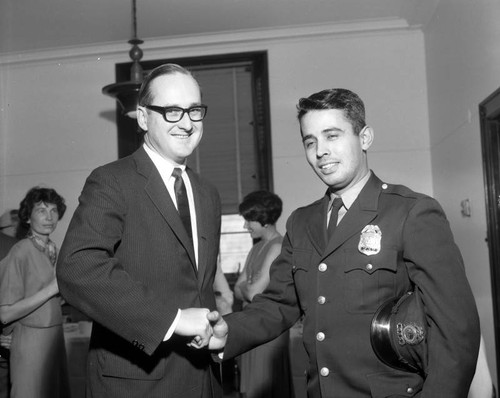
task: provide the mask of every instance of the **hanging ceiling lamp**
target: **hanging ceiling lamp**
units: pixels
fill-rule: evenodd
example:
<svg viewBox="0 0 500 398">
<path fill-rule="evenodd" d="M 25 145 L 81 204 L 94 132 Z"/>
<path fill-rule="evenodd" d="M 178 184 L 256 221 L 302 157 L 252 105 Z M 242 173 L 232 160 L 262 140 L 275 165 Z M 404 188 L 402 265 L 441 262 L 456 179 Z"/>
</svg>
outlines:
<svg viewBox="0 0 500 398">
<path fill-rule="evenodd" d="M 143 56 L 143 52 L 138 46 L 144 42 L 137 38 L 136 4 L 136 0 L 132 0 L 132 31 L 133 35 L 132 39 L 128 41 L 132 46 L 129 55 L 133 62 L 130 74 L 130 81 L 111 84 L 102 88 L 102 93 L 115 99 L 121 106 L 123 114 L 132 118 L 136 118 L 136 110 L 139 90 L 143 79 L 143 70 L 139 62 Z"/>
</svg>

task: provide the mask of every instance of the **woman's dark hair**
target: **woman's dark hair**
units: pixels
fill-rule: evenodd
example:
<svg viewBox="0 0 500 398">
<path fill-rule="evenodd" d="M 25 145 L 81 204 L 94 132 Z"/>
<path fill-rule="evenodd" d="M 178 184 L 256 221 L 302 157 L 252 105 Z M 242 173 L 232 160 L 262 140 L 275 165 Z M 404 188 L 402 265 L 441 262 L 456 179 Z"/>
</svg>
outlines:
<svg viewBox="0 0 500 398">
<path fill-rule="evenodd" d="M 266 224 L 274 225 L 282 213 L 282 201 L 279 196 L 268 191 L 255 191 L 245 196 L 239 207 L 239 212 L 245 220 L 258 222 L 263 226 L 268 225 Z"/>
<path fill-rule="evenodd" d="M 56 205 L 60 219 L 62 218 L 66 210 L 66 206 L 64 198 L 59 195 L 53 188 L 32 187 L 28 192 L 20 204 L 19 214 L 19 221 L 24 227 L 28 227 L 28 222 L 31 216 L 34 206 L 38 203 L 42 202 L 46 204 L 52 204 Z"/>
</svg>

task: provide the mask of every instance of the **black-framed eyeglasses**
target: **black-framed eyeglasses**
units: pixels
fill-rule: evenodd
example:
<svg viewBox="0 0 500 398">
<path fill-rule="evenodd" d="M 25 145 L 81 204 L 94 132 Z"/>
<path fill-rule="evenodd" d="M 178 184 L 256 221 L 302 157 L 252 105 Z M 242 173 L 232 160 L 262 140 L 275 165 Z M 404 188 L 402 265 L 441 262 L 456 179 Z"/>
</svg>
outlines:
<svg viewBox="0 0 500 398">
<path fill-rule="evenodd" d="M 179 122 L 183 118 L 185 113 L 187 113 L 191 121 L 196 122 L 203 120 L 206 115 L 208 106 L 201 104 L 189 108 L 185 108 L 173 106 L 164 107 L 152 105 L 144 105 L 144 107 L 153 111 L 160 113 L 167 122 L 174 123 Z"/>
</svg>

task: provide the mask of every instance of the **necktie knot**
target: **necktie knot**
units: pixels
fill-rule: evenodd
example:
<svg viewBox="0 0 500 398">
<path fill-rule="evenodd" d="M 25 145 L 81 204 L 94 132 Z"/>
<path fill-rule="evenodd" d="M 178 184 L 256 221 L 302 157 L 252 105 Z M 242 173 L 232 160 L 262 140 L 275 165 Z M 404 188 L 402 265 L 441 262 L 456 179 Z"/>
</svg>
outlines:
<svg viewBox="0 0 500 398">
<path fill-rule="evenodd" d="M 182 169 L 177 167 L 173 169 L 172 176 L 177 180 L 180 176 L 181 178 L 182 173 Z"/>
<path fill-rule="evenodd" d="M 335 197 L 332 203 L 331 208 L 332 212 L 334 211 L 338 213 L 338 212 L 343 205 L 343 202 L 341 197 Z"/>
</svg>

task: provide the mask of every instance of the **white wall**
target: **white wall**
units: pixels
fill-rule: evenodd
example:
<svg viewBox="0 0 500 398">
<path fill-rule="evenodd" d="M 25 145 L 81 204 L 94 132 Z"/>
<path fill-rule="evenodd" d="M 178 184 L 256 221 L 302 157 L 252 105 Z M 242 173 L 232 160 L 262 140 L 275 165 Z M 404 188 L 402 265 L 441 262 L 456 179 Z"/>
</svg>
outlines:
<svg viewBox="0 0 500 398">
<path fill-rule="evenodd" d="M 394 182 L 408 182 L 417 190 L 432 194 L 432 182 L 427 121 L 423 36 L 421 32 L 403 29 L 397 20 L 368 25 L 336 26 L 321 26 L 302 29 L 179 38 L 168 40 L 144 40 L 144 60 L 262 50 L 268 50 L 269 66 L 273 159 L 275 191 L 284 198 L 285 206 L 280 227 L 283 231 L 286 218 L 292 210 L 321 196 L 325 189 L 305 161 L 295 115 L 295 106 L 299 98 L 328 87 L 345 87 L 358 92 L 367 104 L 367 120 L 376 130 L 376 140 L 370 155 L 371 164 L 381 178 Z M 114 81 L 114 63 L 128 61 L 128 44 L 117 45 L 28 54 L 0 58 L 1 106 L 0 143 L 2 147 L 0 154 L 0 212 L 18 206 L 20 200 L 31 186 L 42 183 L 55 188 L 67 199 L 68 213 L 53 236 L 57 244 L 61 243 L 85 178 L 93 168 L 117 158 L 116 127 L 114 122 L 115 102 L 101 94 L 101 87 Z"/>
<path fill-rule="evenodd" d="M 401 31 L 395 33 L 360 35 L 324 38 L 294 43 L 281 43 L 270 48 L 270 62 L 273 154 L 275 173 L 275 189 L 285 200 L 285 215 L 297 207 L 308 203 L 320 197 L 326 189 L 307 164 L 301 143 L 295 107 L 299 98 L 326 88 L 339 87 L 348 88 L 358 93 L 366 103 L 367 121 L 375 130 L 375 142 L 369 152 L 369 164 L 379 177 L 390 182 L 406 183 L 416 190 L 432 194 L 432 181 L 427 123 L 427 93 L 425 87 L 425 62 L 423 50 L 423 37 L 419 31 Z M 287 217 L 282 217 L 283 224 Z"/>
<path fill-rule="evenodd" d="M 117 158 L 117 137 L 112 100 L 107 100 L 100 92 L 100 87 L 114 79 L 112 63 L 102 63 L 96 60 L 64 58 L 54 60 L 22 63 L 2 66 L 1 109 L 2 120 L 0 126 L 2 151 L 0 156 L 1 174 L 3 181 L 0 198 L 0 212 L 17 207 L 29 188 L 36 185 L 52 186 L 66 199 L 68 206 L 67 214 L 62 220 L 53 236 L 56 242 L 60 244 L 74 209 L 85 178 L 95 166 Z"/>
<path fill-rule="evenodd" d="M 469 279 L 477 301 L 492 376 L 496 385 L 496 366 L 490 268 L 488 249 L 485 239 L 487 231 L 478 105 L 500 86 L 500 25 L 497 20 L 500 15 L 500 2 L 492 0 L 441 0 L 433 19 L 425 31 L 425 39 L 428 81 L 432 170 L 435 195 L 446 210 L 457 242 L 462 251 Z M 469 198 L 472 205 L 472 215 L 469 219 L 461 216 L 460 201 Z"/>
</svg>

